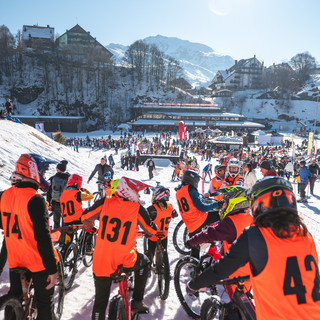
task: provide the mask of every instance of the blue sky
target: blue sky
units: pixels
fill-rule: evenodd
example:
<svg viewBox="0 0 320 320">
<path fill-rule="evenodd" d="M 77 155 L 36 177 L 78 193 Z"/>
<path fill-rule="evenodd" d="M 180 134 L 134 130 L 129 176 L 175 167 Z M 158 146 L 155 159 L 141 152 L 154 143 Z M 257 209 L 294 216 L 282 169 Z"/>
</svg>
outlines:
<svg viewBox="0 0 320 320">
<path fill-rule="evenodd" d="M 24 24 L 29 25 L 37 24 L 41 26 L 49 25 L 54 27 L 56 33 L 60 35 L 77 23 L 92 34 L 101 44 L 117 43 L 125 45 L 129 45 L 135 41 L 150 36 L 160 35 L 179 38 L 208 45 L 214 50 L 222 54 L 227 54 L 235 59 L 248 58 L 256 54 L 258 59 L 268 65 L 288 60 L 298 53 L 308 51 L 320 63 L 320 24 L 319 20 L 320 4 L 319 0 L 199 0 L 90 0 L 57 0 L 53 1 L 37 0 L 0 0 L 0 25 L 5 24 L 14 35 Z"/>
</svg>

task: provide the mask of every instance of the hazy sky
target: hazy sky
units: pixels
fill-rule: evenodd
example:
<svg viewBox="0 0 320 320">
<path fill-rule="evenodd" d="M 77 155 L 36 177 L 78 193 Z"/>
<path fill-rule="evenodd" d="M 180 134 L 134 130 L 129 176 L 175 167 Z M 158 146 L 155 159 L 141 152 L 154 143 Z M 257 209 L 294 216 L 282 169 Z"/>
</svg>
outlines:
<svg viewBox="0 0 320 320">
<path fill-rule="evenodd" d="M 260 61 L 264 61 L 266 65 L 277 63 L 291 59 L 295 54 L 307 51 L 320 62 L 320 0 L 184 0 L 63 0 L 55 0 L 51 1 L 41 0 L 0 0 L 0 25 L 5 24 L 14 35 L 24 24 L 29 25 L 37 24 L 41 26 L 49 25 L 54 27 L 56 33 L 60 35 L 78 23 L 102 44 L 117 43 L 130 46 L 134 41 L 150 36 L 160 35 L 179 38 L 208 45 L 214 50 L 222 54 L 227 54 L 235 59 L 248 58 L 255 54 Z"/>
</svg>

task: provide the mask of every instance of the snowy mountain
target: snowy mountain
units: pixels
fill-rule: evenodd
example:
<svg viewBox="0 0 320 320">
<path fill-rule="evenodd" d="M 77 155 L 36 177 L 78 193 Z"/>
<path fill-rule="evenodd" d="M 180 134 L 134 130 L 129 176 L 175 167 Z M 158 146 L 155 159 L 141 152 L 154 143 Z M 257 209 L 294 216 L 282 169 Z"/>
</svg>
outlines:
<svg viewBox="0 0 320 320">
<path fill-rule="evenodd" d="M 228 68 L 234 64 L 234 59 L 227 55 L 222 55 L 216 52 L 211 48 L 203 44 L 192 42 L 173 37 L 167 37 L 159 35 L 155 36 L 151 36 L 141 40 L 148 44 L 157 46 L 159 50 L 179 61 L 185 72 L 185 77 L 191 84 L 204 86 L 209 84 L 218 70 L 223 70 Z M 125 51 L 128 47 L 118 44 L 110 44 L 106 46 L 115 56 L 115 61 L 119 63 L 124 54 Z"/>
</svg>

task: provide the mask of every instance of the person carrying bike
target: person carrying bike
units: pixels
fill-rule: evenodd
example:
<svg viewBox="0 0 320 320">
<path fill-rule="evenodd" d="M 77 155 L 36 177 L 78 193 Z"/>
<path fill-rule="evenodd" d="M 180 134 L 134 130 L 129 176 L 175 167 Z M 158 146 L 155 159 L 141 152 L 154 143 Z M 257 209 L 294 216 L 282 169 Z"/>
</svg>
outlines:
<svg viewBox="0 0 320 320">
<path fill-rule="evenodd" d="M 93 270 L 95 286 L 95 300 L 92 313 L 92 320 L 105 320 L 105 314 L 109 299 L 112 280 L 111 276 L 117 269 L 119 265 L 123 265 L 124 272 L 134 271 L 135 281 L 131 304 L 131 308 L 141 313 L 148 313 L 149 309 L 143 302 L 144 292 L 148 276 L 149 264 L 149 259 L 143 254 L 137 252 L 136 243 L 136 238 L 138 230 L 138 225 L 151 235 L 156 234 L 157 228 L 146 209 L 140 203 L 139 192 L 149 186 L 140 181 L 125 177 L 114 181 L 111 190 L 114 195 L 109 199 L 106 198 L 96 201 L 93 206 L 85 210 L 82 219 L 85 226 L 91 226 L 94 220 L 99 219 L 100 230 L 97 236 L 95 248 L 93 256 Z"/>
<path fill-rule="evenodd" d="M 82 176 L 76 174 L 72 174 L 69 178 L 67 184 L 67 188 L 63 192 L 60 198 L 61 211 L 63 219 L 63 226 L 70 226 L 74 225 L 81 224 L 81 217 L 84 211 L 82 207 L 82 201 L 88 201 L 93 199 L 93 194 L 89 191 L 82 188 Z M 62 240 L 59 242 L 63 242 L 66 245 L 73 240 L 73 232 L 62 232 L 61 237 Z M 92 248 L 90 248 L 90 237 L 87 242 L 88 246 L 87 251 L 92 251 Z"/>
<path fill-rule="evenodd" d="M 318 256 L 314 241 L 298 213 L 297 208 L 297 202 L 290 182 L 280 177 L 267 177 L 258 181 L 252 188 L 248 196 L 254 221 L 254 225 L 244 230 L 238 239 L 231 246 L 228 253 L 219 261 L 207 269 L 199 276 L 190 281 L 187 286 L 187 290 L 190 296 L 201 288 L 206 287 L 226 278 L 240 267 L 249 262 L 250 266 L 250 275 L 255 303 L 257 319 L 261 320 L 278 319 L 318 319 L 320 311 L 320 298 L 319 287 L 320 279 L 318 265 Z"/>
<path fill-rule="evenodd" d="M 168 260 L 167 250 L 166 252 L 168 242 L 167 239 L 168 234 L 169 226 L 171 219 L 177 217 L 177 212 L 169 202 L 170 194 L 170 190 L 164 186 L 158 185 L 154 190 L 152 196 L 152 206 L 148 207 L 147 210 L 150 216 L 152 221 L 157 225 L 158 231 L 163 233 L 163 237 L 161 240 L 162 245 L 165 250 L 166 258 Z M 158 238 L 157 236 L 153 236 L 148 238 L 148 251 L 147 255 L 150 260 L 152 263 Z"/>
<path fill-rule="evenodd" d="M 87 183 L 89 184 L 91 180 L 97 172 L 98 174 L 98 190 L 103 196 L 104 197 L 105 195 L 104 190 L 105 192 L 104 181 L 104 174 L 107 172 L 111 172 L 111 178 L 113 178 L 114 172 L 114 171 L 111 166 L 109 166 L 106 162 L 106 160 L 103 156 L 100 161 L 100 164 L 97 164 L 92 172 L 89 177 Z"/>
<path fill-rule="evenodd" d="M 204 243 L 211 243 L 215 241 L 223 241 L 223 249 L 224 253 L 228 252 L 231 245 L 241 234 L 245 228 L 249 226 L 253 223 L 253 219 L 250 213 L 250 205 L 246 195 L 247 188 L 234 186 L 235 187 L 229 187 L 219 190 L 222 198 L 225 202 L 219 212 L 221 222 L 213 226 L 210 226 L 194 236 L 187 241 L 186 246 L 189 249 Z M 249 275 L 249 264 L 244 265 L 246 266 L 240 268 L 229 277 L 244 276 Z M 245 287 L 249 288 L 251 285 L 247 282 Z"/>
<path fill-rule="evenodd" d="M 214 212 L 208 213 L 208 212 L 218 208 L 219 204 L 216 200 L 211 203 L 205 203 L 201 194 L 197 190 L 200 179 L 200 177 L 198 173 L 192 170 L 187 170 L 183 175 L 181 185 L 177 188 L 176 197 L 179 208 L 180 213 L 188 231 L 190 236 L 191 237 L 201 231 L 203 227 L 208 225 L 219 220 L 219 216 L 218 212 Z M 199 248 L 192 248 L 191 252 L 191 256 L 199 259 Z"/>
<path fill-rule="evenodd" d="M 0 227 L 4 230 L 10 273 L 10 289 L 8 295 L 21 297 L 22 293 L 20 278 L 19 274 L 13 271 L 14 268 L 25 268 L 30 271 L 33 280 L 35 297 L 37 304 L 37 320 L 48 320 L 55 319 L 53 312 L 53 300 L 54 286 L 57 280 L 57 264 L 59 261 L 58 255 L 52 243 L 48 222 L 49 218 L 45 199 L 37 192 L 38 188 L 42 189 L 39 168 L 35 159 L 29 154 L 22 154 L 16 162 L 15 174 L 21 178 L 21 182 L 4 191 L 0 196 Z"/>
</svg>

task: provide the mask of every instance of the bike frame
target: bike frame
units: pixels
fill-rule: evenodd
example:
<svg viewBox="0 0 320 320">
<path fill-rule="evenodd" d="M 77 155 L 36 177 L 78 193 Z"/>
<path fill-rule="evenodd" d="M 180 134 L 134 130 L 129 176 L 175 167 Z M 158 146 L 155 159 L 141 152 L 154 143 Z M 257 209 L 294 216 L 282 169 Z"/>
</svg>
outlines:
<svg viewBox="0 0 320 320">
<path fill-rule="evenodd" d="M 129 296 L 128 279 L 128 275 L 126 274 L 122 281 L 118 283 L 119 289 L 118 293 L 122 296 L 124 300 L 127 317 L 127 320 L 131 320 L 131 307 L 129 301 Z"/>
</svg>

